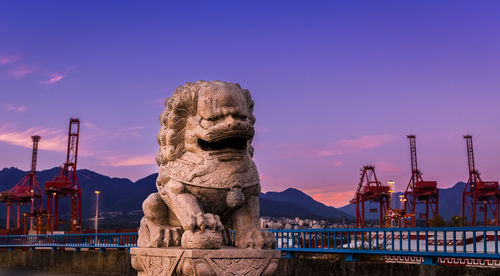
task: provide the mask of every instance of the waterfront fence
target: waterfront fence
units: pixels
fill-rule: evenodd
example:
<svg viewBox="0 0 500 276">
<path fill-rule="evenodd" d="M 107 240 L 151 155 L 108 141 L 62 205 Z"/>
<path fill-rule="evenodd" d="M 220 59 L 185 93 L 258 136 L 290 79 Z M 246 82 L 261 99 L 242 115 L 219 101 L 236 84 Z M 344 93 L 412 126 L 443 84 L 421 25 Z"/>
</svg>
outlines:
<svg viewBox="0 0 500 276">
<path fill-rule="evenodd" d="M 10 235 L 0 236 L 0 247 L 6 247 L 11 249 L 17 247 L 28 247 L 32 249 L 37 248 L 50 247 L 54 249 L 63 247 L 68 248 L 74 248 L 78 250 L 81 248 L 98 248 L 102 249 L 109 248 L 127 248 L 136 247 L 137 245 L 138 233 L 100 233 L 98 234 L 63 234 L 41 235 Z"/>
<path fill-rule="evenodd" d="M 423 257 L 425 263 L 433 264 L 437 262 L 437 258 L 456 258 L 479 259 L 500 260 L 499 248 L 500 244 L 499 237 L 500 227 L 441 227 L 437 228 L 419 227 L 415 228 L 355 228 L 333 229 L 291 229 L 271 230 L 277 241 L 277 249 L 282 251 L 286 257 L 292 257 L 297 253 L 336 254 L 346 254 L 346 260 L 356 260 L 358 256 L 363 254 L 397 256 Z M 137 246 L 138 233 L 100 233 L 98 234 L 65 234 L 43 235 L 8 235 L 0 236 L 0 247 L 12 249 L 18 247 L 34 249 L 47 247 L 55 249 L 60 248 L 74 248 L 78 251 L 82 248 L 98 248 L 102 250 L 109 248 L 129 248 Z"/>
<path fill-rule="evenodd" d="M 362 254 L 423 257 L 425 263 L 435 264 L 438 258 L 455 258 L 488 259 L 496 260 L 500 259 L 499 248 L 499 237 L 500 227 L 442 227 L 436 228 L 423 227 L 419 228 L 364 228 L 342 229 L 296 229 L 268 230 L 274 234 L 277 241 L 278 249 L 285 253 L 285 256 L 293 257 L 295 253 L 346 254 L 346 260 L 356 260 L 358 256 Z"/>
</svg>

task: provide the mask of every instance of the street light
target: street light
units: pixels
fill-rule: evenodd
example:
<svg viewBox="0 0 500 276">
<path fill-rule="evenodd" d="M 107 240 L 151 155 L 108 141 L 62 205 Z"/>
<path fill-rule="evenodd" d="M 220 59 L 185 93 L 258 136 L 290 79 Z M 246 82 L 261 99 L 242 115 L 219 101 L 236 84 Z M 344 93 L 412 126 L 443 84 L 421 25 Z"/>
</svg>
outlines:
<svg viewBox="0 0 500 276">
<path fill-rule="evenodd" d="M 393 208 L 392 203 L 393 193 L 395 192 L 393 186 L 394 188 L 394 183 L 396 183 L 392 180 L 390 180 L 389 179 L 388 184 L 390 188 L 389 191 L 390 195 L 390 199 L 389 204 L 391 209 Z"/>
<path fill-rule="evenodd" d="M 96 206 L 95 223 L 95 232 L 97 235 L 98 231 L 98 203 L 100 191 L 97 190 L 93 192 L 96 194 Z"/>
<path fill-rule="evenodd" d="M 401 208 L 402 208 L 406 207 L 404 205 L 407 200 L 404 196 L 405 195 L 399 195 L 401 204 Z"/>
</svg>

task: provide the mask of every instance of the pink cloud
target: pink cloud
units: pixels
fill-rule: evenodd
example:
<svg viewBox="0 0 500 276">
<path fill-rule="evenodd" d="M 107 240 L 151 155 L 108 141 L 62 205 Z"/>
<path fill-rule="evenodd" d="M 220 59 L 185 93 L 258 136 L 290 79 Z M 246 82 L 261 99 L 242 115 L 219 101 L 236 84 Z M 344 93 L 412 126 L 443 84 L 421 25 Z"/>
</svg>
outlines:
<svg viewBox="0 0 500 276">
<path fill-rule="evenodd" d="M 66 75 L 55 73 L 51 73 L 49 79 L 44 81 L 40 81 L 39 83 L 44 84 L 54 84 L 60 81 L 67 76 L 64 76 Z"/>
<path fill-rule="evenodd" d="M 336 161 L 330 164 L 330 167 L 338 167 L 342 165 L 343 163 L 343 162 L 339 160 L 337 161 Z"/>
<path fill-rule="evenodd" d="M 394 136 L 387 134 L 383 134 L 377 135 L 362 136 L 358 138 L 352 139 L 345 139 L 339 140 L 335 142 L 329 147 L 315 151 L 317 156 L 326 157 L 346 154 L 351 153 L 356 153 L 365 150 L 377 148 L 387 144 L 394 141 Z"/>
<path fill-rule="evenodd" d="M 118 130 L 109 135 L 110 138 L 120 138 L 133 136 L 134 137 L 140 137 L 142 136 L 142 132 L 141 131 L 146 127 L 142 126 L 129 126 L 131 127 L 126 127 Z"/>
<path fill-rule="evenodd" d="M 397 172 L 401 172 L 402 170 L 402 168 L 400 166 L 391 164 L 387 162 L 381 161 L 375 163 L 375 167 L 377 171 L 391 173 Z"/>
<path fill-rule="evenodd" d="M 7 111 L 22 112 L 26 110 L 26 106 L 16 106 L 9 104 L 6 104 L 2 105 L 4 109 L 5 110 Z"/>
<path fill-rule="evenodd" d="M 94 124 L 90 122 L 86 122 L 86 121 L 82 123 L 83 125 L 84 126 L 90 129 L 99 129 L 99 127 Z"/>
<path fill-rule="evenodd" d="M 255 126 L 255 132 L 258 133 L 264 133 L 269 131 L 269 129 L 258 126 Z"/>
<path fill-rule="evenodd" d="M 157 162 L 155 161 L 156 155 L 154 154 L 149 154 L 147 155 L 143 155 L 128 157 L 118 157 L 108 158 L 108 160 L 103 161 L 103 165 L 107 165 L 115 167 L 135 166 L 148 165 L 153 165 Z"/>
<path fill-rule="evenodd" d="M 39 70 L 38 66 L 30 65 L 22 65 L 16 67 L 9 72 L 10 75 L 15 78 L 22 78 Z"/>
<path fill-rule="evenodd" d="M 0 64 L 6 64 L 13 63 L 19 60 L 21 58 L 17 55 L 4 55 L 0 56 Z"/>
<path fill-rule="evenodd" d="M 26 148 L 32 148 L 32 142 L 30 137 L 33 135 L 40 135 L 42 139 L 39 145 L 39 149 L 58 152 L 66 152 L 67 141 L 67 137 L 64 131 L 58 129 L 54 129 L 38 127 L 31 128 L 24 130 L 15 130 L 5 125 L 0 126 L 0 141 L 8 143 L 12 145 L 19 146 Z"/>
</svg>

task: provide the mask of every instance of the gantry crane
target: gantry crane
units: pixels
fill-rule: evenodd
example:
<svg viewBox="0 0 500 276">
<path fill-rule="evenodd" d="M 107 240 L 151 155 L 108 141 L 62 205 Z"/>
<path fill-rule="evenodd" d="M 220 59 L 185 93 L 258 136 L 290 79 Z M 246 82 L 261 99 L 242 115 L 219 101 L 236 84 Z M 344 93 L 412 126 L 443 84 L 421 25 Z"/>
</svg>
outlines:
<svg viewBox="0 0 500 276">
<path fill-rule="evenodd" d="M 499 217 L 500 195 L 499 184 L 495 181 L 484 181 L 481 179 L 479 171 L 475 167 L 474 154 L 473 150 L 472 137 L 471 135 L 465 135 L 464 138 L 466 141 L 468 161 L 469 178 L 463 191 L 462 206 L 462 217 L 470 217 L 472 222 L 472 226 L 476 226 L 476 214 L 478 207 L 483 212 L 484 226 L 488 225 L 488 211 L 491 211 L 493 219 L 489 224 L 496 226 L 499 226 Z"/>
<path fill-rule="evenodd" d="M 356 204 L 356 227 L 365 227 L 365 202 L 370 201 L 379 203 L 379 219 L 380 227 L 384 227 L 384 217 L 386 213 L 390 208 L 390 187 L 383 185 L 378 180 L 375 171 L 375 167 L 370 165 L 371 166 L 365 166 L 360 170 L 362 171 L 360 181 L 357 188 L 354 199 L 349 202 L 352 204 Z"/>
<path fill-rule="evenodd" d="M 47 196 L 47 210 L 54 217 L 53 222 L 53 229 L 58 231 L 59 217 L 59 197 L 71 197 L 70 226 L 70 232 L 81 232 L 81 191 L 77 177 L 77 164 L 80 122 L 79 119 L 71 118 L 69 124 L 67 151 L 67 157 L 59 175 L 52 180 L 45 183 L 45 192 Z"/>
<path fill-rule="evenodd" d="M 406 213 L 409 214 L 410 221 L 405 220 L 405 226 L 415 227 L 416 211 L 416 204 L 425 204 L 425 214 L 420 213 L 420 217 L 425 219 L 426 226 L 429 226 L 429 214 L 432 213 L 432 219 L 438 215 L 439 188 L 438 190 L 436 181 L 424 181 L 422 178 L 422 172 L 418 169 L 417 160 L 416 144 L 415 135 L 408 135 L 407 138 L 409 139 L 411 160 L 411 168 L 412 174 L 409 182 L 404 194 L 405 198 L 404 204 Z"/>
<path fill-rule="evenodd" d="M 16 228 L 20 230 L 20 206 L 25 204 L 30 203 L 30 211 L 33 212 L 42 208 L 42 203 L 41 198 L 42 194 L 36 179 L 36 168 L 38 148 L 38 144 L 41 138 L 40 136 L 36 135 L 31 137 L 33 142 L 32 155 L 31 169 L 12 189 L 0 193 L 0 201 L 7 205 L 7 214 L 6 229 L 10 230 L 10 220 L 11 206 L 16 204 L 17 208 Z M 30 222 L 30 227 L 34 229 L 35 225 L 31 219 Z M 26 221 L 25 226 L 26 228 Z"/>
</svg>

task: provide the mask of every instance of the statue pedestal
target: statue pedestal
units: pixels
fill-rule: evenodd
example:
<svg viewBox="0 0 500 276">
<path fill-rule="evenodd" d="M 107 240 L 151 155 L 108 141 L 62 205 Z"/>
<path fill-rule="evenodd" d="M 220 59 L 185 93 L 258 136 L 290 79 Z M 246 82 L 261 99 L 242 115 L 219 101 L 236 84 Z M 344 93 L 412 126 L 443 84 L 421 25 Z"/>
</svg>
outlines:
<svg viewBox="0 0 500 276">
<path fill-rule="evenodd" d="M 133 268 L 137 270 L 139 276 L 174 275 L 245 275 L 251 276 L 256 275 L 275 275 L 278 266 L 278 262 L 281 255 L 280 251 L 276 250 L 242 249 L 234 247 L 224 247 L 220 249 L 183 249 L 179 247 L 169 247 L 167 248 L 132 248 L 130 252 L 131 254 Z"/>
</svg>

